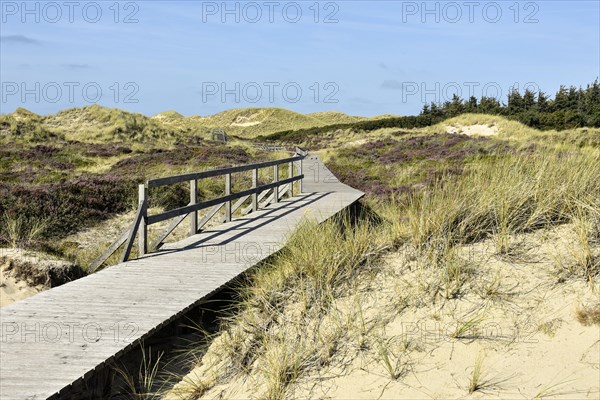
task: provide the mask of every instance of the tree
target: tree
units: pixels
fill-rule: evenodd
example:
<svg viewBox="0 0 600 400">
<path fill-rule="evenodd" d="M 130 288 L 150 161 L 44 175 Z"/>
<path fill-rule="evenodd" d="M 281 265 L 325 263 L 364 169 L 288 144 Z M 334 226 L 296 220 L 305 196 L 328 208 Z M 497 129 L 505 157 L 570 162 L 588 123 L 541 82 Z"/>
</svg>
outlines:
<svg viewBox="0 0 600 400">
<path fill-rule="evenodd" d="M 471 96 L 468 101 L 465 107 L 466 111 L 470 113 L 476 113 L 478 110 L 478 102 L 476 97 L 472 96 Z"/>
<path fill-rule="evenodd" d="M 550 109 L 549 97 L 542 91 L 541 90 L 538 94 L 537 99 L 537 108 L 536 106 L 537 111 L 541 113 L 545 113 L 549 111 Z"/>
<path fill-rule="evenodd" d="M 499 114 L 501 110 L 501 106 L 498 100 L 492 97 L 482 97 L 480 101 L 479 108 L 480 112 L 482 113 L 493 114 Z"/>
<path fill-rule="evenodd" d="M 508 95 L 508 100 L 507 109 L 508 115 L 516 115 L 524 110 L 524 105 L 523 98 L 520 93 L 517 89 L 513 89 Z"/>
<path fill-rule="evenodd" d="M 450 116 L 456 116 L 462 114 L 464 111 L 463 100 L 456 94 L 454 94 L 451 101 L 444 104 L 444 107 L 447 112 Z"/>
<path fill-rule="evenodd" d="M 528 89 L 526 89 L 524 94 L 522 98 L 522 106 L 525 111 L 528 111 L 533 109 L 535 105 L 536 101 L 536 97 L 534 92 Z"/>
</svg>

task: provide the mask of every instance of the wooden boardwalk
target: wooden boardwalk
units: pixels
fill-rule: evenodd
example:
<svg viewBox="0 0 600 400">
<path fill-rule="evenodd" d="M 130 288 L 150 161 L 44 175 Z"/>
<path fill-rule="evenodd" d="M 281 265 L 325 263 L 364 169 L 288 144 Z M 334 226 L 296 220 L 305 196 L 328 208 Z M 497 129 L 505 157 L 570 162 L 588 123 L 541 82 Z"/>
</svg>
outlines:
<svg viewBox="0 0 600 400">
<path fill-rule="evenodd" d="M 161 328 L 178 317 L 255 264 L 282 248 L 286 240 L 304 218 L 322 222 L 358 200 L 363 193 L 340 183 L 315 156 L 308 156 L 304 161 L 303 193 L 175 243 L 166 244 L 160 251 L 103 270 L 86 277 L 52 289 L 0 309 L 0 399 L 43 399 L 57 397 L 83 378 L 89 377 L 106 363 L 116 359 Z"/>
</svg>

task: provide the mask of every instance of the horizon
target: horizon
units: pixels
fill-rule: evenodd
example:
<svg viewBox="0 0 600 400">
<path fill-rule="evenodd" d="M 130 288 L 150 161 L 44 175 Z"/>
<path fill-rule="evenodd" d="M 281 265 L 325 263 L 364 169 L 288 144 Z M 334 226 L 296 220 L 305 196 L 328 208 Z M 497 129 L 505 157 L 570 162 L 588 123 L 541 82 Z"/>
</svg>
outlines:
<svg viewBox="0 0 600 400">
<path fill-rule="evenodd" d="M 143 112 L 129 110 L 125 108 L 113 106 L 104 105 L 99 102 L 98 103 L 88 104 L 80 106 L 75 106 L 44 114 L 35 112 L 24 107 L 18 107 L 11 112 L 6 113 L 2 112 L 0 115 L 7 115 L 15 112 L 20 109 L 42 116 L 46 116 L 55 115 L 61 112 L 70 110 L 96 106 L 103 108 L 119 110 L 132 113 L 138 113 L 149 118 L 166 113 L 174 112 L 185 118 L 197 116 L 205 118 L 229 111 L 242 110 L 279 110 L 288 111 L 304 115 L 309 115 L 323 113 L 335 113 L 342 114 L 353 117 L 361 117 L 368 118 L 385 116 L 400 117 L 420 114 L 421 110 L 414 114 L 407 114 L 403 115 L 386 113 L 369 116 L 363 115 L 349 114 L 339 110 L 333 109 L 303 113 L 292 108 L 277 107 L 273 106 L 258 107 L 254 106 L 242 107 L 235 107 L 222 110 L 212 114 L 184 114 L 174 109 L 164 110 L 154 114 L 147 114 Z M 578 86 L 561 84 L 557 90 L 558 91 L 561 87 L 568 88 L 584 89 L 592 84 L 597 83 L 599 79 L 598 77 L 591 83 Z M 539 89 L 545 94 L 549 100 L 554 100 L 555 96 L 554 92 Z M 506 107 L 508 103 L 501 100 L 500 98 L 499 102 L 502 106 Z M 462 102 L 466 102 L 469 98 L 461 98 Z M 519 93 L 524 93 L 524 90 L 519 90 Z M 443 106 L 442 102 L 437 105 Z M 477 98 L 478 102 L 482 98 Z M 535 93 L 536 97 L 539 92 Z M 425 105 L 430 105 L 430 102 Z"/>
<path fill-rule="evenodd" d="M 0 113 L 7 114 L 21 107 L 41 115 L 53 114 L 61 110 L 97 104 L 150 116 L 172 109 L 183 115 L 211 115 L 234 108 L 281 108 L 304 114 L 333 111 L 364 117 L 386 114 L 417 115 L 424 104 L 449 100 L 454 93 L 463 98 L 489 96 L 504 102 L 511 88 L 541 90 L 553 96 L 562 84 L 583 87 L 599 77 L 600 51 L 599 1 L 494 2 L 327 1 L 315 2 L 158 2 L 75 2 L 73 7 L 58 3 L 0 1 L 3 25 L 0 52 L 2 79 Z"/>
</svg>

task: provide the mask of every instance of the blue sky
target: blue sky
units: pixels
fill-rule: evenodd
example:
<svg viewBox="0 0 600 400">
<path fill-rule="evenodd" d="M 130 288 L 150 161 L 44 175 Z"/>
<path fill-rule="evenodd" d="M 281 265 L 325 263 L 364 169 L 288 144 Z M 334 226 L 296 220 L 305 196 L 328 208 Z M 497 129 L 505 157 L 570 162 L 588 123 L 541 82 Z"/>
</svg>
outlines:
<svg viewBox="0 0 600 400">
<path fill-rule="evenodd" d="M 186 115 L 207 115 L 235 107 L 282 107 L 305 113 L 335 110 L 355 115 L 417 114 L 425 102 L 445 100 L 454 93 L 505 97 L 512 86 L 537 88 L 553 94 L 561 84 L 583 86 L 600 76 L 600 1 L 436 1 L 258 1 L 254 2 L 158 1 L 76 1 L 70 6 L 65 2 L 1 1 L 0 57 L 1 113 L 8 113 L 20 106 L 41 114 L 96 103 L 151 115 L 171 109 Z"/>
</svg>

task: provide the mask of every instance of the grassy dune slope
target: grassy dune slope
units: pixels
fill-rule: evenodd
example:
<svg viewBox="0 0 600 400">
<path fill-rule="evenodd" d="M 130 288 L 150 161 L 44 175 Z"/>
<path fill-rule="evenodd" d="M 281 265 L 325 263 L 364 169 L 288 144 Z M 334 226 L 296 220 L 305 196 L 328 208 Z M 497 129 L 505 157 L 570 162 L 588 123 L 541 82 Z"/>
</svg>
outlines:
<svg viewBox="0 0 600 400">
<path fill-rule="evenodd" d="M 166 111 L 150 117 L 113 108 L 108 108 L 97 105 L 71 109 L 47 116 L 40 116 L 21 108 L 12 114 L 0 115 L 0 140 L 9 140 L 13 139 L 31 141 L 53 138 L 86 142 L 98 142 L 105 143 L 117 141 L 153 142 L 174 143 L 188 140 L 193 137 L 207 138 L 212 128 L 223 128 L 228 134 L 245 138 L 251 138 L 290 129 L 296 130 L 342 123 L 351 123 L 368 119 L 361 117 L 354 117 L 338 112 L 325 112 L 306 115 L 279 108 L 253 108 L 228 110 L 211 116 L 196 116 L 186 117 L 174 111 Z"/>
<path fill-rule="evenodd" d="M 318 226 L 308 224 L 294 236 L 285 251 L 259 268 L 237 288 L 240 300 L 237 308 L 223 317 L 221 332 L 191 347 L 178 361 L 196 366 L 169 392 L 168 399 L 239 398 L 283 399 L 304 398 L 407 398 L 485 398 L 491 394 L 501 398 L 597 398 L 600 393 L 597 377 L 600 366 L 597 331 L 600 324 L 600 177 L 600 131 L 584 129 L 565 132 L 536 132 L 495 117 L 463 116 L 431 128 L 373 132 L 343 148 L 343 131 L 320 134 L 323 156 L 340 179 L 367 192 L 366 203 L 379 217 L 367 212 L 355 226 L 344 218 Z M 473 125 L 497 125 L 495 135 L 479 136 L 469 129 Z M 451 125 L 462 126 L 463 133 L 447 133 Z M 154 386 L 144 388 L 151 394 L 161 392 Z"/>
</svg>

